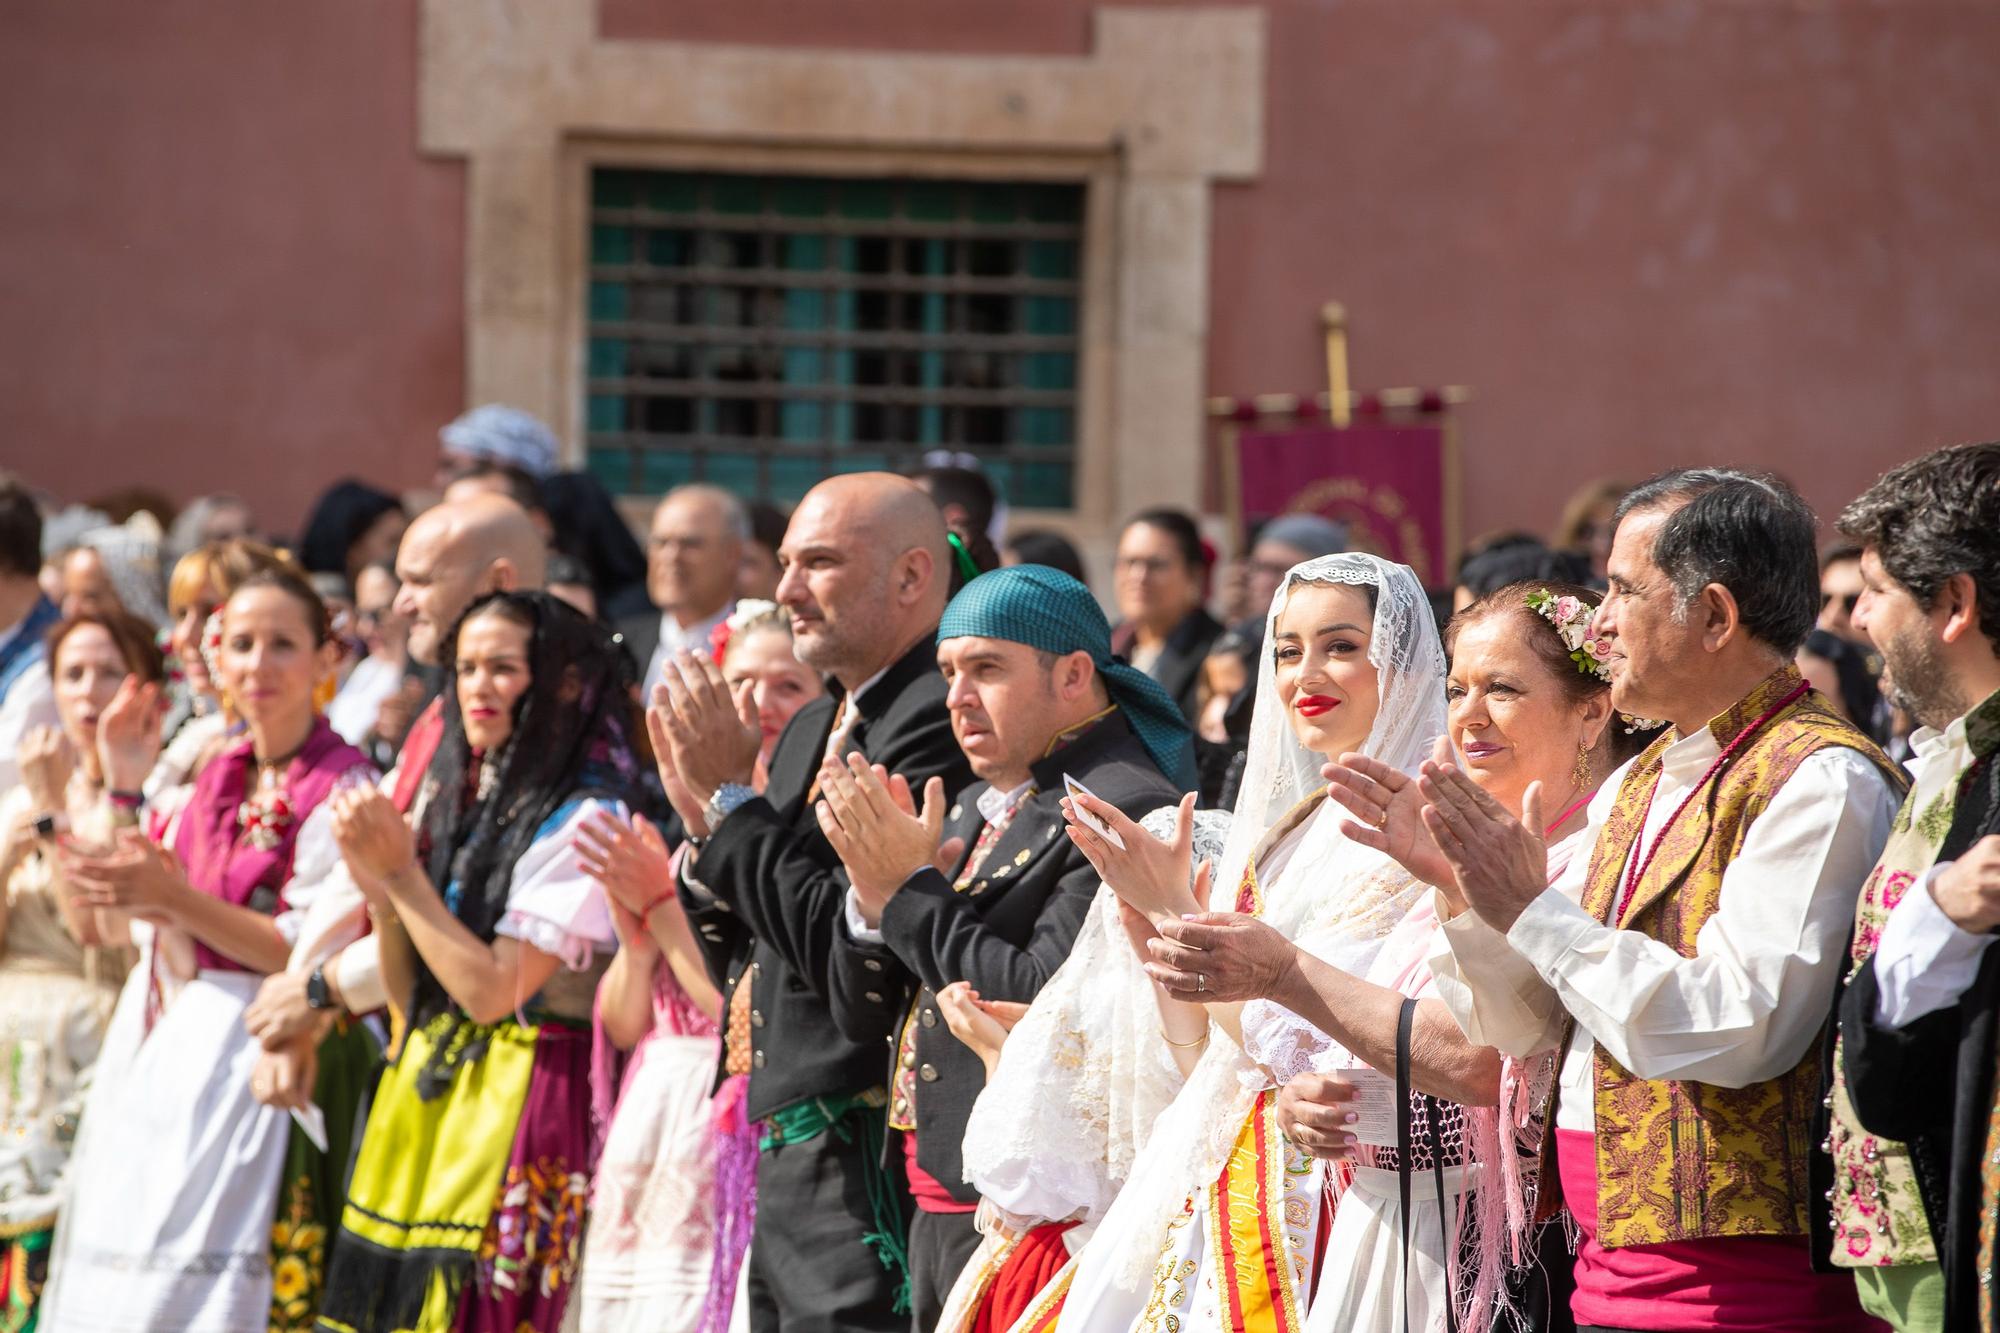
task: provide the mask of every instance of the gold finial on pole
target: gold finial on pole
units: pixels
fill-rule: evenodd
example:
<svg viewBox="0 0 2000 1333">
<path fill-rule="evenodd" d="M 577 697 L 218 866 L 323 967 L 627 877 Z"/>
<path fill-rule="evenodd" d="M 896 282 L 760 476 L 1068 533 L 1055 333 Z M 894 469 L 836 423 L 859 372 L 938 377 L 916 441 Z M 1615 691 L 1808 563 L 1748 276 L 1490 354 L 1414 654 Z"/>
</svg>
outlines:
<svg viewBox="0 0 2000 1333">
<path fill-rule="evenodd" d="M 1321 316 L 1325 340 L 1328 379 L 1329 419 L 1335 427 L 1347 427 L 1351 420 L 1351 399 L 1348 362 L 1347 317 L 1344 305 L 1335 300 L 1322 305 Z"/>
</svg>

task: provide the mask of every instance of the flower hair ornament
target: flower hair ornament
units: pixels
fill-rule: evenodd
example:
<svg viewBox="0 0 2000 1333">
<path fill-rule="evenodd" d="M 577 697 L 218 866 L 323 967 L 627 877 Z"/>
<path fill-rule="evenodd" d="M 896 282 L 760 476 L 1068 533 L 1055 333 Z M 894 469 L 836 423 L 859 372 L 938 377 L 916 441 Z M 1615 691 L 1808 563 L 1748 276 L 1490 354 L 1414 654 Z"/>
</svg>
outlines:
<svg viewBox="0 0 2000 1333">
<path fill-rule="evenodd" d="M 726 655 L 728 647 L 733 638 L 750 630 L 770 624 L 781 624 L 789 631 L 789 613 L 777 603 L 761 599 L 739 599 L 730 614 L 710 631 L 709 641 L 713 659 L 720 665 Z"/>
<path fill-rule="evenodd" d="M 1573 595 L 1557 595 L 1547 588 L 1540 588 L 1526 595 L 1525 604 L 1553 627 L 1579 672 L 1610 684 L 1609 649 L 1607 642 L 1590 633 L 1596 610 Z M 1658 729 L 1663 723 L 1620 712 L 1619 716 L 1626 734 Z"/>
</svg>

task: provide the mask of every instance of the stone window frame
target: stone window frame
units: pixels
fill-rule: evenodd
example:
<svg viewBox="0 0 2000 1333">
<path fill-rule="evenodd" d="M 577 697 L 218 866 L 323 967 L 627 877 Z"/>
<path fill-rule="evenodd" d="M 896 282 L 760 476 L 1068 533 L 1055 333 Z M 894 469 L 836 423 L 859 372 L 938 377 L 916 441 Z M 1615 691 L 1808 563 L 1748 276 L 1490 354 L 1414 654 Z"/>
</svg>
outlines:
<svg viewBox="0 0 2000 1333">
<path fill-rule="evenodd" d="M 1086 186 L 1085 266 L 1074 510 L 1019 513 L 1018 522 L 1057 528 L 1095 548 L 1124 515 L 1154 504 L 1199 508 L 1203 483 L 1211 185 L 1255 179 L 1263 163 L 1265 19 L 1257 8 L 1095 9 L 1091 49 L 1082 56 L 915 54 L 605 39 L 596 33 L 596 0 L 424 0 L 420 18 L 419 149 L 466 162 L 466 401 L 505 401 L 545 417 L 565 441 L 567 466 L 584 454 L 589 174 L 595 166 L 656 166 L 804 174 L 923 174 L 958 178 L 1067 180 Z"/>
</svg>

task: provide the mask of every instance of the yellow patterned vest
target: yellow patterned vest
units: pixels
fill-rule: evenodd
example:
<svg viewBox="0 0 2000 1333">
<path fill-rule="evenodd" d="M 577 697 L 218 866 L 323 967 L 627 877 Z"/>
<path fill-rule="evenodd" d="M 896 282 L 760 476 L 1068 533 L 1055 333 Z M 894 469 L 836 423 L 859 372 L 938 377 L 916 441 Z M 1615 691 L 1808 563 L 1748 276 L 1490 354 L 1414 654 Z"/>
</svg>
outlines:
<svg viewBox="0 0 2000 1333">
<path fill-rule="evenodd" d="M 1815 1041 L 1791 1072 L 1743 1088 L 1635 1077 L 1599 1048 L 1594 1062 L 1599 1241 L 1609 1247 L 1731 1236 L 1808 1234 L 1810 1128 L 1821 1093 L 1821 1043 Z M 1834 746 L 1866 754 L 1900 791 L 1901 777 L 1890 759 L 1810 692 L 1782 710 L 1751 737 L 1667 830 L 1621 919 L 1611 922 L 1661 771 L 1663 754 L 1679 737 L 1669 730 L 1632 764 L 1595 846 L 1583 893 L 1582 908 L 1607 924 L 1637 930 L 1693 958 L 1699 931 L 1719 908 L 1722 877 L 1770 800 L 1810 754 Z M 1802 677 L 1788 665 L 1708 725 L 1723 748 L 1799 686 Z"/>
</svg>

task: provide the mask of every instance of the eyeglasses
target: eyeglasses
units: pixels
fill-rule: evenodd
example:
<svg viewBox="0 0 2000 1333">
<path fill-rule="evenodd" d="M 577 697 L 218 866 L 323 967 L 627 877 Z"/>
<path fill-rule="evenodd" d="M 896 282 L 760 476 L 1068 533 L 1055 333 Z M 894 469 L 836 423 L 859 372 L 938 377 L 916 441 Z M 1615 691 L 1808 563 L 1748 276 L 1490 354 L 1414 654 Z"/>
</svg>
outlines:
<svg viewBox="0 0 2000 1333">
<path fill-rule="evenodd" d="M 1825 611 L 1837 601 L 1842 605 L 1846 614 L 1851 617 L 1856 609 L 1861 593 L 1851 593 L 1838 596 L 1822 593 L 1821 612 Z"/>
<path fill-rule="evenodd" d="M 1115 560 L 1115 569 L 1120 574 L 1134 574 L 1142 577 L 1163 576 L 1174 570 L 1180 563 L 1166 558 L 1126 557 Z"/>
</svg>

